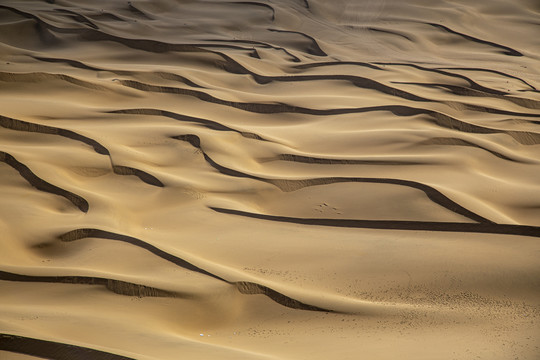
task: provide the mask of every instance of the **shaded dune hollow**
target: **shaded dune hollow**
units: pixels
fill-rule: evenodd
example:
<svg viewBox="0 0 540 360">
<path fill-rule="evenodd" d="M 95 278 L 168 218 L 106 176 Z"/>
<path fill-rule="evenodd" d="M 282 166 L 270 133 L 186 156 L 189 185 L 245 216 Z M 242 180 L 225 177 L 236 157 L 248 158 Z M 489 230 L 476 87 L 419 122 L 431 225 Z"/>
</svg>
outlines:
<svg viewBox="0 0 540 360">
<path fill-rule="evenodd" d="M 540 358 L 540 44 L 538 33 L 540 6 L 533 0 L 426 1 L 422 0 L 284 0 L 262 1 L 212 0 L 95 0 L 5 0 L 0 3 L 0 360 L 142 359 L 397 359 L 534 360 Z"/>
</svg>

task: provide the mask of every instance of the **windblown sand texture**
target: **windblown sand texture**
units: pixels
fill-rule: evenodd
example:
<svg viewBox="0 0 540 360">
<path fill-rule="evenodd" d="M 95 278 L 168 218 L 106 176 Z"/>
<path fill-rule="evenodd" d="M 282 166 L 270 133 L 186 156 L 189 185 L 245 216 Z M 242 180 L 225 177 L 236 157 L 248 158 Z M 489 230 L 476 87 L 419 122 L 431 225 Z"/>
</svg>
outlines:
<svg viewBox="0 0 540 360">
<path fill-rule="evenodd" d="M 153 1 L 1 0 L 0 5 L 0 359 L 491 359 L 540 359 L 540 3 L 536 0 L 386 0 Z"/>
</svg>

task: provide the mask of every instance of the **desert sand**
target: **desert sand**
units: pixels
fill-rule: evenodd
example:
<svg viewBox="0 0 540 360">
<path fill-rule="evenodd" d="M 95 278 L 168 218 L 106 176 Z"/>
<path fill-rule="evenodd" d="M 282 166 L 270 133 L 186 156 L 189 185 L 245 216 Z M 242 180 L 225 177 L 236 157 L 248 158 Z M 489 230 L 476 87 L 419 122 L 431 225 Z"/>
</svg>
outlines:
<svg viewBox="0 0 540 360">
<path fill-rule="evenodd" d="M 534 360 L 540 357 L 540 5 L 537 0 L 337 0 L 201 1 L 159 0 L 109 1 L 60 0 L 36 1 L 1 0 L 0 5 L 0 359 L 445 359 Z"/>
</svg>

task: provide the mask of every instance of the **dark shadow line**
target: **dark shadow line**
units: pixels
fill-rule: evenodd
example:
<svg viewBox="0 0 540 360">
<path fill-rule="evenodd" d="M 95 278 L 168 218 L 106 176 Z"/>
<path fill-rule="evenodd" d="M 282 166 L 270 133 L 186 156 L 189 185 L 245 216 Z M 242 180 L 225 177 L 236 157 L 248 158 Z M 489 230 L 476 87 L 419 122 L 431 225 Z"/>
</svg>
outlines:
<svg viewBox="0 0 540 360">
<path fill-rule="evenodd" d="M 364 62 L 346 61 L 331 61 L 327 62 L 321 62 L 307 63 L 296 65 L 295 64 L 294 68 L 299 69 L 306 69 L 320 67 L 330 66 L 349 65 L 364 67 L 376 70 L 385 70 L 373 64 L 372 64 Z"/>
<path fill-rule="evenodd" d="M 220 131 L 231 131 L 237 133 L 246 138 L 264 141 L 269 141 L 254 133 L 238 130 L 224 125 L 218 122 L 206 119 L 175 113 L 174 112 L 156 109 L 143 108 L 141 109 L 127 109 L 108 111 L 108 113 L 119 114 L 142 115 L 150 115 L 167 117 L 175 120 L 199 124 L 209 129 Z"/>
<path fill-rule="evenodd" d="M 0 271 L 0 280 L 6 281 L 23 282 L 61 283 L 66 284 L 95 285 L 104 286 L 109 290 L 117 294 L 129 296 L 146 297 L 179 297 L 176 293 L 143 285 L 131 283 L 119 280 L 98 277 L 80 276 L 44 276 L 24 275 L 12 273 L 4 271 Z"/>
<path fill-rule="evenodd" d="M 93 147 L 96 152 L 102 155 L 110 156 L 109 150 L 96 141 L 92 139 L 69 130 L 38 124 L 23 121 L 11 118 L 0 115 L 0 126 L 13 130 L 62 136 L 70 139 L 82 142 Z M 119 175 L 132 175 L 136 176 L 146 183 L 154 186 L 163 187 L 163 183 L 158 179 L 152 175 L 141 170 L 124 166 L 113 165 L 113 172 Z M 15 164 L 12 159 L 11 162 Z"/>
<path fill-rule="evenodd" d="M 76 68 L 93 71 L 104 71 L 106 70 L 105 69 L 93 67 L 85 64 L 79 61 L 75 60 L 60 58 L 50 58 L 32 55 L 31 55 L 34 59 L 45 62 L 58 63 L 64 63 Z"/>
<path fill-rule="evenodd" d="M 499 95 L 486 93 L 476 89 L 455 85 L 440 83 L 428 83 L 395 81 L 391 83 L 398 84 L 413 85 L 428 88 L 442 88 L 447 90 L 453 94 L 463 96 L 486 97 L 498 99 L 511 102 L 517 105 L 531 109 L 540 109 L 540 102 L 536 100 L 506 95 Z M 473 104 L 459 103 L 466 108 L 474 111 L 497 114 L 515 116 L 536 117 L 540 117 L 540 114 L 530 113 L 519 113 L 519 112 L 503 110 L 490 107 L 482 106 Z M 450 104 L 453 102 L 445 102 Z"/>
<path fill-rule="evenodd" d="M 12 78 L 7 80 L 12 82 L 17 81 L 16 78 L 22 79 L 23 82 L 27 82 L 30 77 L 30 82 L 35 82 L 35 79 L 32 79 L 32 75 L 35 75 L 44 77 L 48 80 L 52 78 L 52 79 L 60 81 L 64 81 L 87 89 L 94 90 L 111 91 L 110 89 L 104 86 L 93 83 L 88 81 L 82 80 L 66 74 L 60 73 L 61 74 L 42 72 L 11 73 L 5 72 L 0 72 L 1 80 L 6 81 L 6 75 Z"/>
<path fill-rule="evenodd" d="M 430 68 L 410 63 L 383 62 L 373 62 L 378 65 L 401 66 L 405 66 L 414 68 L 419 70 L 441 74 L 447 76 L 464 80 L 469 83 L 470 87 L 475 90 L 495 95 L 507 95 L 506 93 L 498 90 L 493 89 L 480 85 L 470 78 L 464 75 L 458 74 L 443 70 L 439 69 Z"/>
<path fill-rule="evenodd" d="M 132 71 L 120 70 L 115 69 L 99 68 L 85 64 L 85 63 L 76 60 L 61 58 L 50 58 L 46 57 L 32 56 L 34 59 L 45 62 L 56 63 L 62 63 L 67 64 L 73 67 L 93 71 L 104 71 L 113 73 L 121 76 L 126 75 L 130 76 L 134 73 Z M 151 72 L 157 75 L 168 80 L 173 80 L 178 82 L 183 83 L 189 86 L 197 88 L 205 88 L 199 85 L 187 78 L 176 74 L 167 72 L 159 71 Z"/>
<path fill-rule="evenodd" d="M 131 1 L 129 1 L 127 2 L 130 12 L 139 17 L 148 20 L 154 20 L 154 19 L 144 12 L 139 9 L 133 5 Z"/>
<path fill-rule="evenodd" d="M 335 312 L 335 311 L 304 303 L 297 300 L 289 297 L 279 292 L 265 286 L 256 283 L 248 282 L 235 282 L 235 284 L 240 293 L 245 294 L 251 295 L 262 294 L 268 297 L 277 303 L 288 308 L 311 311 L 328 312 Z"/>
<path fill-rule="evenodd" d="M 301 218 L 280 216 L 260 214 L 236 210 L 214 207 L 209 208 L 220 213 L 276 222 L 289 223 L 305 225 L 350 228 L 361 228 L 387 230 L 437 231 L 442 232 L 451 232 L 474 233 L 498 234 L 528 236 L 533 237 L 540 237 L 540 227 L 524 225 L 503 224 L 491 223 L 468 223 L 446 222 L 410 221 L 378 220 L 335 219 L 319 218 Z"/>
<path fill-rule="evenodd" d="M 86 24 L 87 25 L 94 29 L 99 29 L 99 27 L 90 20 L 90 19 L 83 15 L 74 11 L 66 9 L 55 9 L 53 10 L 57 12 L 69 14 L 68 16 L 80 23 Z"/>
<path fill-rule="evenodd" d="M 275 20 L 275 9 L 271 6 L 265 3 L 261 3 L 252 1 L 236 1 L 234 2 L 230 2 L 233 4 L 244 4 L 258 6 L 266 8 L 271 10 L 272 14 L 271 18 L 271 22 Z"/>
<path fill-rule="evenodd" d="M 98 154 L 105 155 L 110 155 L 109 151 L 102 145 L 98 142 L 92 139 L 69 130 L 24 121 L 0 115 L 0 126 L 13 130 L 20 131 L 41 133 L 44 134 L 58 135 L 63 137 L 82 142 L 92 147 Z"/>
<path fill-rule="evenodd" d="M 437 69 L 446 70 L 455 70 L 474 71 L 487 72 L 497 74 L 505 77 L 512 78 L 521 82 L 530 87 L 531 89 L 536 91 L 537 89 L 532 85 L 523 79 L 516 76 L 505 73 L 501 71 L 484 68 L 479 68 L 457 67 L 441 67 Z"/>
<path fill-rule="evenodd" d="M 220 99 L 209 94 L 198 90 L 173 87 L 151 85 L 131 80 L 121 80 L 122 85 L 142 91 L 176 94 L 195 97 L 202 101 L 235 108 L 245 111 L 264 114 L 285 113 L 289 112 L 293 113 L 306 114 L 318 116 L 337 115 L 361 113 L 376 111 L 388 111 L 399 116 L 413 116 L 423 114 L 431 116 L 430 121 L 442 127 L 452 129 L 456 129 L 463 132 L 491 134 L 492 133 L 503 133 L 513 137 L 516 141 L 521 142 L 520 137 L 513 135 L 520 134 L 528 136 L 535 136 L 535 133 L 499 130 L 472 124 L 466 122 L 434 110 L 413 107 L 402 105 L 386 105 L 356 108 L 320 109 L 315 109 L 281 103 L 264 103 L 238 102 Z M 540 114 L 521 114 L 527 116 L 540 117 Z M 396 89 L 395 94 L 401 94 L 406 93 Z M 154 110 L 158 112 L 161 110 Z"/>
<path fill-rule="evenodd" d="M 56 186 L 49 183 L 36 175 L 25 165 L 17 160 L 11 154 L 1 151 L 0 152 L 0 161 L 5 163 L 18 171 L 21 176 L 32 186 L 39 190 L 64 197 L 76 206 L 83 212 L 88 212 L 89 206 L 88 202 L 80 196 Z"/>
<path fill-rule="evenodd" d="M 142 181 L 150 185 L 160 187 L 164 187 L 164 185 L 159 179 L 152 175 L 146 172 L 139 169 L 123 166 L 113 165 L 113 170 L 115 174 L 122 175 L 132 175 L 138 177 Z"/>
<path fill-rule="evenodd" d="M 281 154 L 274 159 L 284 161 L 304 163 L 311 164 L 323 164 L 332 165 L 336 164 L 343 165 L 383 165 L 381 166 L 390 165 L 416 165 L 425 164 L 422 162 L 407 161 L 387 160 L 371 160 L 349 159 L 340 159 L 322 158 L 310 156 L 290 154 Z M 272 158 L 270 158 L 269 161 L 275 160 Z"/>
<path fill-rule="evenodd" d="M 4 333 L 0 333 L 0 350 L 23 354 L 54 360 L 68 360 L 81 359 L 104 360 L 136 360 L 132 358 L 89 348 L 85 347 L 56 342 L 43 340 Z"/>
<path fill-rule="evenodd" d="M 230 45 L 194 44 L 175 44 L 149 39 L 140 39 L 126 38 L 107 33 L 91 28 L 62 28 L 48 23 L 36 15 L 20 10 L 16 8 L 4 5 L 0 5 L 0 7 L 21 15 L 21 16 L 35 20 L 43 36 L 48 36 L 47 42 L 59 41 L 51 33 L 43 34 L 44 30 L 51 30 L 59 33 L 70 34 L 78 34 L 82 39 L 94 41 L 112 41 L 134 49 L 157 53 L 161 53 L 171 51 L 213 53 L 223 58 L 227 61 L 232 61 L 230 57 L 215 51 L 204 48 L 207 47 L 222 48 L 248 51 L 252 49 L 243 47 Z M 135 9 L 132 5 L 130 9 Z"/>
<path fill-rule="evenodd" d="M 400 33 L 396 31 L 393 31 L 382 29 L 371 27 L 367 27 L 368 30 L 376 32 L 388 34 L 398 36 L 405 39 L 409 41 L 412 41 L 412 39 L 407 36 Z"/>
<path fill-rule="evenodd" d="M 347 81 L 359 88 L 370 89 L 390 95 L 417 102 L 433 102 L 433 100 L 419 96 L 403 90 L 383 84 L 375 80 L 369 78 L 353 75 L 330 74 L 310 75 L 277 76 L 264 76 L 252 73 L 252 75 L 256 81 L 263 83 L 267 83 L 272 81 L 289 82 L 317 81 L 334 80 L 338 80 Z"/>
<path fill-rule="evenodd" d="M 97 229 L 87 228 L 74 230 L 59 236 L 60 240 L 68 242 L 90 237 L 97 238 L 115 240 L 125 242 L 144 249 L 168 261 L 185 269 L 200 273 L 206 275 L 234 286 L 243 294 L 261 294 L 265 295 L 274 301 L 284 306 L 296 309 L 316 311 L 332 311 L 303 303 L 287 296 L 263 285 L 247 282 L 232 282 L 198 267 L 184 260 L 166 252 L 137 238 Z M 117 290 L 134 292 L 139 291 L 138 288 L 128 288 L 122 284 L 115 283 L 113 291 Z M 83 277 L 76 277 L 80 280 Z M 88 281 L 86 278 L 81 281 Z M 143 287 L 142 291 L 146 291 Z"/>
<path fill-rule="evenodd" d="M 445 31 L 462 37 L 470 41 L 471 41 L 491 46 L 502 49 L 504 54 L 512 56 L 523 56 L 523 54 L 516 50 L 506 46 L 502 45 L 489 41 L 481 39 L 465 34 L 458 32 L 447 27 L 443 25 L 434 23 L 427 23 L 427 24 Z"/>
<path fill-rule="evenodd" d="M 193 146 L 201 150 L 205 159 L 211 166 L 224 175 L 251 179 L 268 183 L 273 185 L 279 188 L 283 191 L 294 191 L 305 187 L 346 182 L 373 183 L 389 184 L 410 187 L 421 191 L 433 202 L 455 213 L 459 214 L 477 222 L 486 223 L 492 223 L 490 220 L 475 213 L 465 208 L 452 200 L 434 188 L 418 182 L 407 180 L 384 178 L 350 178 L 342 177 L 314 178 L 298 180 L 280 179 L 269 179 L 241 172 L 221 165 L 214 161 L 201 147 L 201 141 L 199 137 L 192 134 L 175 137 L 180 140 L 187 141 Z"/>
<path fill-rule="evenodd" d="M 465 146 L 480 149 L 489 153 L 501 159 L 515 162 L 524 163 L 524 161 L 518 160 L 513 159 L 499 152 L 491 150 L 485 147 L 469 141 L 457 138 L 443 137 L 434 137 L 436 138 L 431 138 L 424 141 L 417 143 L 420 145 L 436 145 L 459 146 Z"/>
<path fill-rule="evenodd" d="M 279 29 L 269 28 L 268 30 L 273 32 L 290 33 L 299 35 L 306 38 L 310 40 L 311 44 L 309 48 L 307 49 L 310 54 L 318 56 L 328 56 L 320 47 L 317 42 L 313 37 L 306 34 L 302 32 L 297 31 L 283 30 Z"/>
<path fill-rule="evenodd" d="M 133 237 L 93 228 L 82 228 L 80 229 L 73 230 L 59 236 L 59 240 L 67 242 L 78 240 L 85 238 L 99 238 L 120 241 L 134 245 L 144 249 L 163 259 L 188 270 L 200 273 L 222 281 L 228 282 L 226 280 L 218 276 L 196 266 L 183 259 L 180 258 L 160 249 L 144 241 Z"/>
<path fill-rule="evenodd" d="M 258 45 L 263 48 L 270 48 L 276 50 L 282 51 L 286 54 L 291 57 L 293 62 L 301 62 L 300 58 L 299 58 L 283 47 L 277 46 L 267 43 L 259 41 L 248 40 L 224 39 L 209 39 L 205 41 L 214 42 L 222 42 L 241 43 L 254 45 Z M 252 54 L 254 58 L 255 57 L 261 59 L 255 48 L 253 48 L 254 53 Z M 211 47 L 212 44 L 205 45 Z"/>
</svg>

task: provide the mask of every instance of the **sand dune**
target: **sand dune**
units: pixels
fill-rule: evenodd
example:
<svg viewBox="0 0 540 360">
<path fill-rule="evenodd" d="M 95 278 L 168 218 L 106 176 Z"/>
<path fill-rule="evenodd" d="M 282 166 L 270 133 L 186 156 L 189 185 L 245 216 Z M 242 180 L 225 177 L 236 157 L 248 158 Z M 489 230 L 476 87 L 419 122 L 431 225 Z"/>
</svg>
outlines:
<svg viewBox="0 0 540 360">
<path fill-rule="evenodd" d="M 179 0 L 96 1 L 68 0 L 26 1 L 4 0 L 0 8 L 0 359 L 536 359 L 540 357 L 540 42 L 540 5 L 534 0 L 430 1 L 373 1 L 273 0 L 269 1 Z"/>
</svg>

